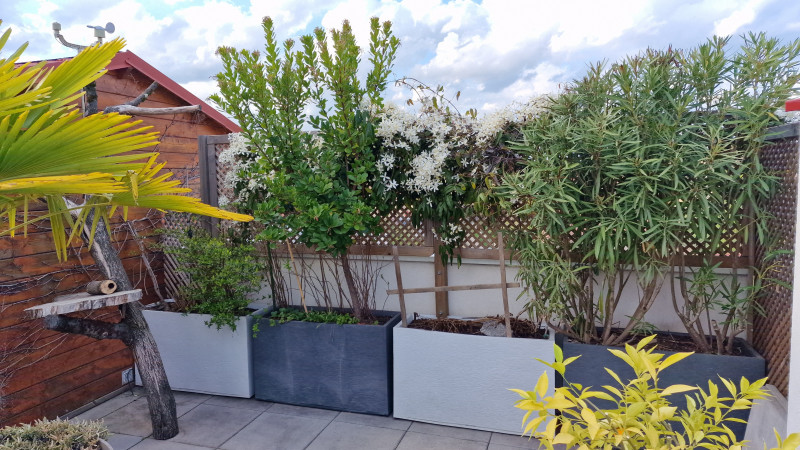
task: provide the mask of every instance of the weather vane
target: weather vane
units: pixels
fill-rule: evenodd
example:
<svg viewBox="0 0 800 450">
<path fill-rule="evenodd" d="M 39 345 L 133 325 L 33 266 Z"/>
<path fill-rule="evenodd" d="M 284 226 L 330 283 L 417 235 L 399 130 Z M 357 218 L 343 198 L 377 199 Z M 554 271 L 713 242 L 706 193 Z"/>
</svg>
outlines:
<svg viewBox="0 0 800 450">
<path fill-rule="evenodd" d="M 75 44 L 68 42 L 60 32 L 61 30 L 61 24 L 58 22 L 53 22 L 52 27 L 55 38 L 63 45 L 79 52 L 88 46 Z M 115 32 L 115 27 L 113 23 L 109 22 L 104 26 L 97 26 L 87 25 L 87 27 L 94 30 L 94 35 L 97 39 L 97 43 L 102 43 L 104 38 L 106 37 L 106 32 L 111 33 Z"/>
</svg>

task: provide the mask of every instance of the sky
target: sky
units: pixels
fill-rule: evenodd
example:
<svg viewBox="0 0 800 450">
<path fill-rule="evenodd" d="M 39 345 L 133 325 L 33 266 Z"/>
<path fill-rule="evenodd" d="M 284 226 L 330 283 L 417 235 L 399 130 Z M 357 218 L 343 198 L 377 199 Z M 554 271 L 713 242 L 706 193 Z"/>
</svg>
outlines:
<svg viewBox="0 0 800 450">
<path fill-rule="evenodd" d="M 410 76 L 433 86 L 442 85 L 451 96 L 461 92 L 456 107 L 462 111 L 472 107 L 485 114 L 514 102 L 524 102 L 532 96 L 556 92 L 559 86 L 583 75 L 588 64 L 603 60 L 612 62 L 650 48 L 690 48 L 715 35 L 733 35 L 732 45 L 738 45 L 742 33 L 763 31 L 786 42 L 800 37 L 800 1 L 756 0 L 482 0 L 347 0 L 118 0 L 0 0 L 0 30 L 12 27 L 12 35 L 2 54 L 8 55 L 26 40 L 30 44 L 23 57 L 24 61 L 72 56 L 75 52 L 62 46 L 54 40 L 51 25 L 55 20 L 62 24 L 62 33 L 70 43 L 88 44 L 95 38 L 86 25 L 102 25 L 113 21 L 117 30 L 108 37 L 124 37 L 133 52 L 204 100 L 217 89 L 213 76 L 223 68 L 215 52 L 220 45 L 251 49 L 263 48 L 262 16 L 272 16 L 279 40 L 310 33 L 317 27 L 340 29 L 343 20 L 349 20 L 363 48 L 368 48 L 369 18 L 375 16 L 393 23 L 393 32 L 401 41 L 391 80 Z M 409 91 L 391 85 L 384 97 L 401 104 L 410 96 Z"/>
</svg>

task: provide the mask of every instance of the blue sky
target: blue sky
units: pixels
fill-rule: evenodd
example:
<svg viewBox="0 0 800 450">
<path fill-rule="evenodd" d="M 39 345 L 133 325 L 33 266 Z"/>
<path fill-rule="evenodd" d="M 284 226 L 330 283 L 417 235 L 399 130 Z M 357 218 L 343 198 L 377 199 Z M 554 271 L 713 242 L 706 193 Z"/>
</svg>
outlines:
<svg viewBox="0 0 800 450">
<path fill-rule="evenodd" d="M 269 14 L 274 20 L 279 38 L 283 39 L 310 32 L 314 27 L 339 28 L 343 19 L 349 19 L 362 43 L 367 44 L 369 16 L 393 21 L 393 29 L 402 42 L 393 77 L 412 76 L 431 85 L 443 84 L 452 93 L 461 91 L 458 109 L 477 108 L 480 113 L 558 89 L 558 85 L 581 75 L 589 62 L 612 60 L 649 48 L 691 47 L 716 34 L 737 36 L 749 31 L 764 31 L 785 41 L 800 37 L 800 2 L 769 0 L 589 0 L 585 1 L 451 0 L 336 1 L 316 0 L 208 0 L 202 1 L 180 0 L 0 0 L 2 28 L 12 27 L 12 37 L 4 53 L 8 53 L 24 41 L 30 42 L 25 59 L 40 59 L 70 56 L 72 51 L 60 46 L 52 37 L 51 22 L 61 22 L 65 38 L 76 43 L 92 42 L 92 31 L 85 27 L 113 22 L 118 30 L 111 37 L 123 36 L 132 51 L 203 99 L 216 90 L 212 76 L 222 68 L 214 52 L 219 45 L 255 49 L 263 46 L 260 18 Z M 401 104 L 409 93 L 392 87 L 386 96 Z"/>
</svg>

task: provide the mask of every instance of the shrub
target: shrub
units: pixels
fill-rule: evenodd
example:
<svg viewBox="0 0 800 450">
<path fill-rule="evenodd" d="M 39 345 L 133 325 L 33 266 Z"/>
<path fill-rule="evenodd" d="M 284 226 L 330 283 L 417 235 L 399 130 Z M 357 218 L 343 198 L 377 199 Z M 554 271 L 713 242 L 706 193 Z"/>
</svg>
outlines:
<svg viewBox="0 0 800 450">
<path fill-rule="evenodd" d="M 730 250 L 726 245 L 744 246 L 757 235 L 761 243 L 769 243 L 765 213 L 759 209 L 761 202 L 772 194 L 776 179 L 757 160 L 770 124 L 779 122 L 771 112 L 794 91 L 800 76 L 800 40 L 784 45 L 762 34 L 746 36 L 738 52 L 730 52 L 727 38 L 714 38 L 692 50 L 649 50 L 610 66 L 595 64 L 583 78 L 570 84 L 552 104 L 523 130 L 523 140 L 514 147 L 522 156 L 524 170 L 506 177 L 503 189 L 508 197 L 520 201 L 516 213 L 531 222 L 528 233 L 516 233 L 515 247 L 521 267 L 519 278 L 532 290 L 536 299 L 531 307 L 551 314 L 553 328 L 583 342 L 618 346 L 642 322 L 666 279 L 673 288 L 676 311 L 700 350 L 711 351 L 709 334 L 716 334 L 719 352 L 731 351 L 734 337 L 744 329 L 753 310 L 754 291 L 732 281 L 722 292 L 715 281 L 705 279 L 703 289 L 713 288 L 726 295 L 695 295 L 682 282 L 680 291 L 674 290 L 673 274 L 683 281 L 687 275 L 685 254 L 695 247 L 710 257 L 703 274 L 716 279 L 713 256 Z M 619 318 L 614 316 L 625 286 L 638 282 L 638 304 L 618 334 L 612 330 Z M 718 327 L 705 319 L 709 308 L 725 314 Z M 737 235 L 738 242 L 732 244 L 730 235 Z"/>
<path fill-rule="evenodd" d="M 212 315 L 206 325 L 221 329 L 224 325 L 235 331 L 238 318 L 248 313 L 247 307 L 250 302 L 247 295 L 259 290 L 264 267 L 254 255 L 255 250 L 252 245 L 236 244 L 223 239 L 211 237 L 197 229 L 171 235 L 177 239 L 177 245 L 163 245 L 164 252 L 175 257 L 177 270 L 188 277 L 188 283 L 181 287 L 179 293 L 179 308 L 184 311 Z"/>
<path fill-rule="evenodd" d="M 595 390 L 565 381 L 565 386 L 556 388 L 553 396 L 545 396 L 549 382 L 546 372 L 541 375 L 533 391 L 511 389 L 523 398 L 516 402 L 516 407 L 526 411 L 523 421 L 524 433 L 537 438 L 550 450 L 559 443 L 580 449 L 668 449 L 675 450 L 701 448 L 714 449 L 741 449 L 744 442 L 738 440 L 725 423 L 742 420 L 728 416 L 731 411 L 750 408 L 754 400 L 765 398 L 767 394 L 762 388 L 767 378 L 750 383 L 742 377 L 738 387 L 731 381 L 720 378 L 728 393 L 722 393 L 716 384 L 709 382 L 707 391 L 689 385 L 674 385 L 664 388 L 658 387 L 658 378 L 661 371 L 687 357 L 693 353 L 676 353 L 666 358 L 644 347 L 656 336 L 653 335 L 641 340 L 636 346 L 626 345 L 624 350 L 608 349 L 633 368 L 636 377 L 625 384 L 613 371 L 606 369 L 617 382 L 619 386 L 604 386 L 602 390 Z M 566 366 L 579 357 L 564 358 L 559 346 L 555 346 L 555 363 L 540 361 L 564 376 Z M 681 412 L 669 402 L 669 396 L 694 391 L 698 392 L 693 396 L 687 396 L 687 409 Z M 800 434 L 794 434 L 783 440 L 778 437 L 780 449 L 795 449 L 800 443 Z M 592 403 L 593 398 L 613 402 L 617 407 L 599 408 Z M 538 432 L 536 428 L 547 422 L 544 432 Z"/>
<path fill-rule="evenodd" d="M 99 448 L 99 440 L 107 438 L 109 433 L 106 427 L 100 421 L 89 421 L 71 422 L 63 420 L 45 420 L 38 420 L 32 425 L 28 424 L 16 426 L 11 426 L 0 429 L 0 448 L 10 450 L 90 450 Z"/>
<path fill-rule="evenodd" d="M 361 52 L 349 23 L 345 21 L 340 30 L 331 30 L 330 47 L 327 33 L 319 27 L 313 34 L 300 37 L 301 48 L 295 49 L 295 40 L 287 40 L 281 49 L 276 39 L 271 18 L 265 18 L 263 22 L 266 44 L 266 53 L 221 47 L 218 51 L 225 69 L 216 76 L 221 93 L 210 98 L 240 122 L 242 133 L 234 155 L 238 161 L 234 183 L 239 210 L 251 211 L 264 228 L 259 237 L 270 243 L 295 241 L 340 259 L 355 316 L 363 320 L 370 316 L 369 301 L 357 292 L 347 254 L 355 235 L 378 232 L 381 214 L 389 208 L 373 191 L 377 177 L 374 124 L 363 104 L 382 105 L 382 97 L 400 40 L 392 35 L 390 22 L 380 23 L 377 18 L 372 18 L 369 51 L 370 67 L 364 84 L 358 80 Z"/>
</svg>

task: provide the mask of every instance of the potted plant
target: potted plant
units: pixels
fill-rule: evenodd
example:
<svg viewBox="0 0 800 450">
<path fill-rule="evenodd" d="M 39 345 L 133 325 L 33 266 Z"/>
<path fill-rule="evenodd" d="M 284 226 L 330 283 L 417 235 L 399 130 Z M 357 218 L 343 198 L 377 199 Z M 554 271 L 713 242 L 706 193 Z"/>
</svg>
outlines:
<svg viewBox="0 0 800 450">
<path fill-rule="evenodd" d="M 178 273 L 186 277 L 177 298 L 163 304 L 161 309 L 149 308 L 143 311 L 158 346 L 171 387 L 176 390 L 249 398 L 253 396 L 252 367 L 252 339 L 254 318 L 248 295 L 259 290 L 264 266 L 257 259 L 252 245 L 234 243 L 227 239 L 210 237 L 202 231 L 191 230 L 166 235 L 166 241 L 162 246 L 167 257 L 174 259 Z"/>
<path fill-rule="evenodd" d="M 775 180 L 756 159 L 778 100 L 792 92 L 797 80 L 796 68 L 799 43 L 783 46 L 761 34 L 745 37 L 743 48 L 733 56 L 725 53 L 728 39 L 714 38 L 690 51 L 651 50 L 608 67 L 594 65 L 585 77 L 569 85 L 523 132 L 523 140 L 513 148 L 523 156 L 523 170 L 505 177 L 506 195 L 521 199 L 517 213 L 530 219 L 530 233 L 518 233 L 513 244 L 520 257 L 520 279 L 531 288 L 540 310 L 549 312 L 549 324 L 563 336 L 563 350 L 567 357 L 583 354 L 582 363 L 574 363 L 566 372 L 570 381 L 588 386 L 610 384 L 613 380 L 595 367 L 608 367 L 624 377 L 634 376 L 608 359 L 608 351 L 591 345 L 620 346 L 650 326 L 646 316 L 664 285 L 681 321 L 687 326 L 689 348 L 713 354 L 693 355 L 669 370 L 678 377 L 668 382 L 704 386 L 718 377 L 759 379 L 765 375 L 764 359 L 737 337 L 754 310 L 759 277 L 749 286 L 738 277 L 735 258 L 749 239 L 769 240 L 759 202 L 770 195 Z M 692 276 L 687 268 L 705 258 L 708 262 Z M 620 312 L 622 304 L 634 298 L 626 320 Z M 719 262 L 732 262 L 733 269 L 722 275 Z M 740 438 L 745 428 L 733 426 Z"/>
<path fill-rule="evenodd" d="M 234 162 L 232 182 L 239 210 L 252 211 L 262 227 L 258 239 L 289 249 L 298 244 L 338 261 L 343 280 L 341 287 L 351 308 L 348 313 L 361 325 L 318 324 L 305 322 L 315 317 L 303 302 L 302 319 L 295 320 L 295 311 L 277 319 L 264 318 L 259 322 L 260 333 L 254 342 L 255 397 L 260 399 L 368 413 L 388 415 L 391 410 L 391 327 L 399 318 L 397 314 L 370 310 L 370 299 L 358 288 L 349 250 L 356 235 L 378 232 L 381 214 L 390 208 L 375 192 L 376 168 L 374 125 L 367 111 L 369 103 L 379 105 L 399 42 L 391 33 L 391 23 L 371 19 L 370 68 L 364 84 L 357 79 L 360 51 L 348 21 L 330 33 L 332 46 L 324 29 L 300 38 L 301 48 L 296 50 L 294 40 L 287 40 L 281 50 L 275 37 L 272 19 L 266 18 L 263 23 L 267 47 L 264 53 L 219 48 L 224 70 L 217 77 L 221 93 L 211 99 L 240 122 L 242 129 L 240 144 L 231 147 L 228 154 Z"/>
<path fill-rule="evenodd" d="M 402 82 L 415 92 L 413 103 L 420 106 L 415 114 L 390 103 L 375 111 L 381 153 L 379 161 L 382 189 L 390 204 L 411 211 L 411 222 L 418 227 L 426 220 L 432 223 L 439 250 L 434 257 L 442 258 L 444 264 L 461 260 L 458 250 L 467 235 L 462 222 L 471 216 L 483 213 L 475 203 L 503 170 L 515 163 L 504 158 L 503 143 L 508 137 L 506 131 L 533 117 L 540 109 L 542 98 L 535 98 L 526 104 L 512 106 L 477 121 L 475 110 L 461 115 L 451 100 L 444 97 L 442 88 L 430 88 L 415 80 Z M 514 426 L 515 410 L 509 405 L 513 394 L 498 392 L 496 386 L 511 386 L 527 378 L 535 366 L 534 357 L 549 358 L 553 336 L 540 320 L 509 319 L 514 336 L 509 340 L 504 332 L 492 333 L 486 330 L 506 327 L 504 318 L 467 319 L 451 317 L 441 318 L 408 314 L 407 327 L 400 323 L 394 327 L 394 417 L 418 421 L 508 433 L 518 432 Z M 486 291 L 487 298 L 495 297 L 500 312 L 500 291 Z"/>
<path fill-rule="evenodd" d="M 105 440 L 109 435 L 109 431 L 101 421 L 85 421 L 73 422 L 59 419 L 53 420 L 41 419 L 32 424 L 26 424 L 15 426 L 8 426 L 0 429 L 0 447 L 9 450 L 24 450 L 36 448 L 43 448 L 55 450 L 112 450 L 111 446 Z"/>
</svg>

